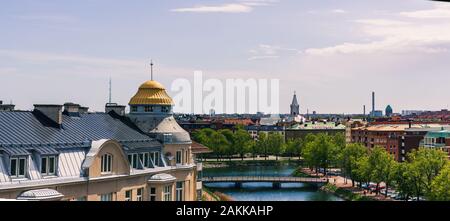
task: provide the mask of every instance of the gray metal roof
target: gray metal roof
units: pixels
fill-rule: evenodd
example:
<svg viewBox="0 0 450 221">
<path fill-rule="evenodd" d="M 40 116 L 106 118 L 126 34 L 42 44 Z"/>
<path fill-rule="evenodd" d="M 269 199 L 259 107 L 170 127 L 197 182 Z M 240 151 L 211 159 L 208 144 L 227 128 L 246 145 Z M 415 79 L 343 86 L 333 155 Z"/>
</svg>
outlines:
<svg viewBox="0 0 450 221">
<path fill-rule="evenodd" d="M 113 139 L 125 144 L 128 148 L 133 149 L 137 147 L 132 143 L 140 143 L 144 145 L 158 146 L 160 144 L 140 131 L 128 118 L 119 116 L 113 112 L 109 114 L 101 113 L 92 113 L 80 114 L 80 117 L 71 117 L 64 114 L 61 128 L 55 127 L 51 123 L 47 117 L 42 115 L 39 111 L 31 112 L 0 112 L 0 148 L 9 154 L 28 154 L 31 149 L 45 154 L 56 153 L 56 149 L 64 148 L 83 147 L 89 147 L 92 140 Z"/>
</svg>

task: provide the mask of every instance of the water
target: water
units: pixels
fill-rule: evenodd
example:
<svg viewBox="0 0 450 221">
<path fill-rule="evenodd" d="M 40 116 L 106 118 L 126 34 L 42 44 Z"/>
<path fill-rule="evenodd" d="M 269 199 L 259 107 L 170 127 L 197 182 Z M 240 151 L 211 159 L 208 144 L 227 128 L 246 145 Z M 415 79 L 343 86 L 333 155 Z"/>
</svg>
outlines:
<svg viewBox="0 0 450 221">
<path fill-rule="evenodd" d="M 272 189 L 272 183 L 243 183 L 242 188 L 236 189 L 233 183 L 211 183 L 204 185 L 214 191 L 219 191 L 230 196 L 235 200 L 240 201 L 343 201 L 340 198 L 328 193 L 323 192 L 319 190 L 320 186 L 316 184 L 296 183 L 283 183 L 280 189 Z M 290 176 L 297 166 L 293 164 L 282 164 L 278 165 L 257 165 L 235 166 L 220 168 L 204 168 L 204 176 L 259 176 L 263 175 L 268 176 Z"/>
</svg>

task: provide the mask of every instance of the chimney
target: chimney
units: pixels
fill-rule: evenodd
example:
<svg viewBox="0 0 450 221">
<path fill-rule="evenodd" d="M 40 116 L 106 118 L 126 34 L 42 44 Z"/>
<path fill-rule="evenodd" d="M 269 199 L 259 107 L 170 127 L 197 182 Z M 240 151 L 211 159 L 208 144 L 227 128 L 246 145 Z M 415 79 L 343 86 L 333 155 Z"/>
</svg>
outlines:
<svg viewBox="0 0 450 221">
<path fill-rule="evenodd" d="M 372 92 L 372 114 L 375 115 L 375 92 Z"/>
<path fill-rule="evenodd" d="M 15 105 L 11 104 L 3 104 L 3 101 L 0 100 L 0 112 L 3 111 L 7 112 L 12 111 L 14 111 Z"/>
<path fill-rule="evenodd" d="M 64 109 L 63 113 L 69 116 L 74 117 L 79 117 L 80 115 L 80 106 L 81 105 L 69 102 L 64 104 Z"/>
<path fill-rule="evenodd" d="M 84 114 L 88 113 L 89 107 L 79 107 L 79 112 L 80 114 Z"/>
<path fill-rule="evenodd" d="M 125 116 L 125 110 L 126 106 L 119 105 L 116 103 L 107 103 L 105 106 L 105 113 L 111 113 L 109 112 L 113 111 L 117 114 L 121 116 Z"/>
<path fill-rule="evenodd" d="M 34 107 L 35 110 L 39 111 L 47 117 L 52 120 L 59 125 L 63 124 L 62 123 L 62 105 L 58 105 L 40 104 L 35 104 Z"/>
</svg>

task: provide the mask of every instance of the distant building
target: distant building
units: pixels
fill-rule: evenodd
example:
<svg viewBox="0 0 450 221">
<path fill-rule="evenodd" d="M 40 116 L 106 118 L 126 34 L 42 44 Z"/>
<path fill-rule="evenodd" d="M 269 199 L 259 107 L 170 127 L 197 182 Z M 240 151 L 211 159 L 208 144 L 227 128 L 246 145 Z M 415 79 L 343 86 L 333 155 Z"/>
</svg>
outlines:
<svg viewBox="0 0 450 221">
<path fill-rule="evenodd" d="M 290 115 L 292 116 L 296 116 L 300 114 L 299 106 L 297 98 L 295 91 L 294 93 L 292 102 L 290 106 Z"/>
<path fill-rule="evenodd" d="M 245 127 L 245 128 L 254 140 L 258 140 L 261 133 L 269 134 L 270 133 L 277 133 L 283 136 L 284 139 L 285 135 L 285 128 L 281 126 L 271 125 L 272 126 L 264 125 L 252 125 L 254 126 L 249 126 Z"/>
<path fill-rule="evenodd" d="M 439 124 L 410 124 L 406 123 L 400 124 L 386 124 L 369 124 L 364 126 L 352 128 L 351 131 L 351 143 L 360 143 L 368 148 L 372 148 L 379 146 L 384 148 L 395 157 L 396 161 L 404 161 L 408 152 L 419 147 L 419 143 L 423 136 L 430 130 L 436 130 L 432 128 L 442 128 L 443 125 Z"/>
<path fill-rule="evenodd" d="M 448 154 L 450 159 L 450 130 L 446 130 L 447 129 L 441 128 L 445 130 L 436 131 L 431 131 L 427 133 L 424 137 L 423 141 L 421 143 L 421 147 L 436 149 L 442 150 Z"/>
<path fill-rule="evenodd" d="M 385 110 L 385 114 L 388 118 L 389 117 L 393 116 L 393 110 L 391 106 L 389 105 L 388 105 Z"/>
<path fill-rule="evenodd" d="M 306 122 L 302 124 L 297 124 L 291 127 L 287 128 L 285 132 L 286 140 L 306 137 L 309 134 L 316 134 L 323 133 L 327 134 L 332 135 L 339 133 L 340 133 L 344 134 L 346 126 L 342 124 L 333 122 Z"/>
<path fill-rule="evenodd" d="M 420 110 L 403 110 L 402 112 L 402 116 L 406 116 L 417 115 L 423 114 L 422 113 L 426 111 Z"/>
<path fill-rule="evenodd" d="M 383 111 L 379 110 L 374 110 L 376 111 L 372 111 L 370 114 L 370 116 L 375 118 L 382 117 L 383 117 Z"/>
</svg>

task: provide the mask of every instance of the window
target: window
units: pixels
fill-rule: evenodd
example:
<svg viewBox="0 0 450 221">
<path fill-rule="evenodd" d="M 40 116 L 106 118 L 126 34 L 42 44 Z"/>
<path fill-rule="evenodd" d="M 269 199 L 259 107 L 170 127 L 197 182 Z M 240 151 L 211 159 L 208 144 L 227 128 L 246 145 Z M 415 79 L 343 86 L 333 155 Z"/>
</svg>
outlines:
<svg viewBox="0 0 450 221">
<path fill-rule="evenodd" d="M 125 193 L 125 201 L 132 201 L 132 190 L 127 190 Z"/>
<path fill-rule="evenodd" d="M 46 156 L 41 158 L 41 174 L 43 175 L 52 176 L 50 175 L 55 175 L 56 167 L 56 157 L 54 156 Z"/>
<path fill-rule="evenodd" d="M 137 188 L 137 193 L 136 200 L 139 201 L 143 201 L 143 191 L 144 189 L 143 188 L 139 188 L 138 190 Z"/>
<path fill-rule="evenodd" d="M 171 143 L 172 141 L 172 134 L 165 134 L 163 135 L 164 143 Z"/>
<path fill-rule="evenodd" d="M 149 153 L 145 153 L 144 156 L 144 167 L 149 168 L 150 168 L 150 161 L 149 156 L 150 158 Z"/>
<path fill-rule="evenodd" d="M 165 106 L 162 106 L 161 108 L 161 112 L 169 112 L 169 108 Z"/>
<path fill-rule="evenodd" d="M 159 166 L 160 158 L 160 153 L 158 152 L 151 152 L 150 154 L 150 158 L 155 167 L 158 167 Z"/>
<path fill-rule="evenodd" d="M 112 155 L 110 154 L 103 154 L 101 158 L 101 173 L 111 173 L 112 171 Z"/>
<path fill-rule="evenodd" d="M 166 186 L 164 186 L 164 190 L 163 194 L 164 198 L 163 196 L 164 201 L 172 201 L 172 186 L 170 185 Z"/>
<path fill-rule="evenodd" d="M 112 201 L 113 195 L 113 193 L 110 193 L 106 194 L 102 194 L 100 198 L 101 198 L 101 201 Z"/>
<path fill-rule="evenodd" d="M 183 201 L 183 192 L 184 182 L 177 182 L 176 185 L 176 201 Z"/>
<path fill-rule="evenodd" d="M 14 157 L 16 158 L 11 158 L 10 163 L 10 173 L 11 177 L 14 177 L 21 178 L 25 177 L 25 171 L 27 170 L 26 157 Z"/>
<path fill-rule="evenodd" d="M 150 199 L 148 200 L 152 201 L 156 201 L 156 189 L 155 187 L 151 187 L 149 193 L 150 191 L 149 197 Z"/>
<path fill-rule="evenodd" d="M 144 162 L 145 164 L 144 159 L 144 153 L 140 153 L 139 155 L 138 153 L 139 159 L 139 165 L 138 166 L 140 167 L 145 165 Z"/>
<path fill-rule="evenodd" d="M 181 151 L 177 151 L 176 154 L 176 164 L 182 164 L 182 151 L 180 150 Z"/>
<path fill-rule="evenodd" d="M 137 106 L 132 106 L 131 108 L 131 112 L 137 112 L 138 110 Z"/>
<path fill-rule="evenodd" d="M 135 169 L 138 169 L 138 154 L 129 154 L 128 157 L 129 163 L 130 161 L 130 166 Z"/>
<path fill-rule="evenodd" d="M 79 197 L 73 200 L 78 201 L 87 201 L 87 197 L 86 196 L 83 196 Z"/>
<path fill-rule="evenodd" d="M 144 111 L 147 112 L 153 112 L 153 106 L 145 106 Z"/>
</svg>

